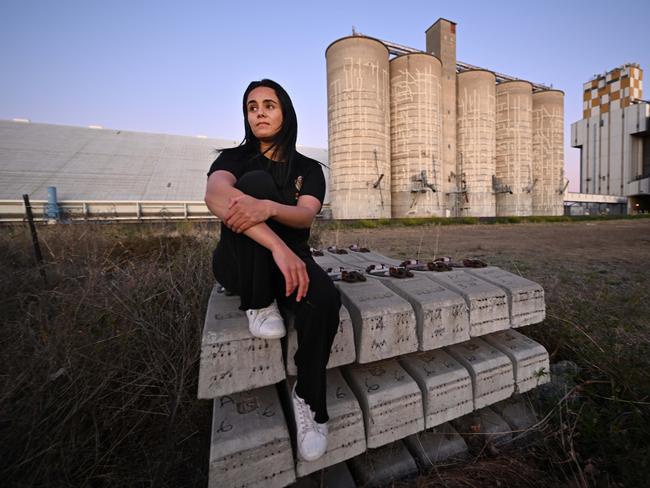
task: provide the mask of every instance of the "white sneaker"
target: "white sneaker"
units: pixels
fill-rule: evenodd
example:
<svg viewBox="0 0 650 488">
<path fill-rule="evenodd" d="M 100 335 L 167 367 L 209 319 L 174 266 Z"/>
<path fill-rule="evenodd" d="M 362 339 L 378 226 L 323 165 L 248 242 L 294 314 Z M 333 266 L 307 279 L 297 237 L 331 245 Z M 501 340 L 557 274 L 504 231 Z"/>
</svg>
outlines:
<svg viewBox="0 0 650 488">
<path fill-rule="evenodd" d="M 297 395 L 294 384 L 292 392 L 292 401 L 297 433 L 297 445 L 300 458 L 306 461 L 314 461 L 321 457 L 325 452 L 327 448 L 327 442 L 328 428 L 326 423 L 319 423 L 315 421 L 314 414 L 304 400 Z"/>
<path fill-rule="evenodd" d="M 267 307 L 260 309 L 250 309 L 245 311 L 249 322 L 249 329 L 252 335 L 259 338 L 268 339 L 278 339 L 284 337 L 286 331 L 282 317 L 275 301 Z"/>
</svg>

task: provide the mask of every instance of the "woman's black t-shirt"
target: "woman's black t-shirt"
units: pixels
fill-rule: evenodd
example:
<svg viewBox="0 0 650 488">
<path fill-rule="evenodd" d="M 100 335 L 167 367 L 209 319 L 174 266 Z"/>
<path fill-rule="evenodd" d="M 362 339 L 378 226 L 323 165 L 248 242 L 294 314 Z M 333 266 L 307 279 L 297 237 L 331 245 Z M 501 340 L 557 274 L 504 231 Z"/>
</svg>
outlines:
<svg viewBox="0 0 650 488">
<path fill-rule="evenodd" d="M 212 164 L 208 173 L 208 177 L 217 170 L 224 170 L 230 172 L 238 180 L 247 172 L 261 170 L 268 172 L 274 180 L 281 199 L 280 203 L 287 205 L 296 205 L 299 197 L 305 195 L 310 195 L 318 199 L 322 205 L 325 193 L 325 180 L 320 163 L 297 152 L 295 154 L 291 167 L 291 174 L 287 175 L 288 163 L 273 161 L 258 153 L 253 155 L 247 153 L 243 147 L 239 147 L 223 150 Z M 308 243 L 310 232 L 309 228 L 305 229 L 293 228 L 270 219 L 267 223 L 291 249 L 299 255 L 310 255 Z"/>
</svg>

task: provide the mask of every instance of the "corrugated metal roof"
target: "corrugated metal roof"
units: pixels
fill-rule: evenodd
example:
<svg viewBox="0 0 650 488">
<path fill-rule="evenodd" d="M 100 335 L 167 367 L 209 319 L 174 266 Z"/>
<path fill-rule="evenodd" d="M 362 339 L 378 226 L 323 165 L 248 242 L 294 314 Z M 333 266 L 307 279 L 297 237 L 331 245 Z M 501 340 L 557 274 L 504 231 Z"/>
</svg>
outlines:
<svg viewBox="0 0 650 488">
<path fill-rule="evenodd" d="M 59 200 L 178 200 L 182 201 L 203 200 L 207 170 L 216 156 L 216 149 L 236 146 L 240 141 L 220 139 L 149 133 L 0 120 L 0 199 L 20 199 L 25 192 L 33 199 L 47 199 L 47 186 L 56 186 Z M 327 149 L 299 147 L 300 152 L 327 165 Z"/>
</svg>

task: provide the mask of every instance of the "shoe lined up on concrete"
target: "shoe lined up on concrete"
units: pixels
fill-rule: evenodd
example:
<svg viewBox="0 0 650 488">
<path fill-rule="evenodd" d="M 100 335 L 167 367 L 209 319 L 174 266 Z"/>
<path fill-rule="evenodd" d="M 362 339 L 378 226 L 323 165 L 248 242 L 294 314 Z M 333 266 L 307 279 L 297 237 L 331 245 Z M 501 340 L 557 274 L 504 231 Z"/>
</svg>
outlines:
<svg viewBox="0 0 650 488">
<path fill-rule="evenodd" d="M 295 383 L 292 392 L 292 399 L 293 409 L 296 426 L 297 447 L 300 458 L 306 461 L 314 461 L 321 457 L 325 452 L 327 448 L 327 442 L 328 428 L 326 423 L 319 423 L 315 421 L 315 415 L 307 403 L 295 393 L 296 386 Z"/>
<path fill-rule="evenodd" d="M 245 311 L 249 322 L 249 329 L 252 335 L 259 338 L 268 339 L 278 339 L 285 336 L 286 330 L 283 319 L 275 301 L 267 307 L 259 309 L 250 309 Z"/>
</svg>

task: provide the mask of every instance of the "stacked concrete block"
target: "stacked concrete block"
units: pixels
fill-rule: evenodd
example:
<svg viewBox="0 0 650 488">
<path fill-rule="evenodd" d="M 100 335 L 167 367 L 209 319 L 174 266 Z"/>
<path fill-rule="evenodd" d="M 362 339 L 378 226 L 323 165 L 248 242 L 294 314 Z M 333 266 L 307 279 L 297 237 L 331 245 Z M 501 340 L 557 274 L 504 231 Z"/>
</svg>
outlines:
<svg viewBox="0 0 650 488">
<path fill-rule="evenodd" d="M 485 407 L 470 415 L 465 416 L 455 420 L 452 423 L 455 428 L 464 438 L 471 451 L 477 453 L 482 451 L 485 444 L 489 443 L 493 446 L 497 446 L 508 443 L 512 440 L 512 431 L 508 423 L 493 410 L 489 407 Z"/>
<path fill-rule="evenodd" d="M 331 267 L 334 270 L 338 270 L 344 264 L 340 260 L 335 257 L 337 256 L 325 251 L 323 256 L 314 256 L 313 258 L 316 263 L 322 268 L 326 270 Z"/>
<path fill-rule="evenodd" d="M 347 380 L 359 401 L 364 414 L 367 444 L 368 448 L 376 448 L 420 431 L 424 429 L 422 394 L 417 384 L 399 364 L 396 360 L 391 359 L 374 363 L 369 365 L 355 365 L 344 368 L 344 373 Z"/>
<path fill-rule="evenodd" d="M 507 294 L 511 326 L 514 328 L 541 322 L 545 319 L 545 308 L 544 291 L 541 285 L 509 272 L 496 267 L 490 266 L 489 267 L 474 269 L 466 269 L 467 272 L 495 285 L 504 290 Z"/>
<path fill-rule="evenodd" d="M 229 487 L 266 488 L 283 487 L 295 481 L 294 465 L 289 434 L 284 416 L 275 387 L 268 386 L 254 390 L 220 397 L 214 400 L 212 435 L 210 454 L 209 488 Z"/>
<path fill-rule="evenodd" d="M 308 476 L 300 477 L 291 488 L 358 488 L 346 463 L 342 462 L 313 473 Z"/>
<path fill-rule="evenodd" d="M 404 369 L 415 379 L 423 395 L 425 426 L 428 429 L 444 423 L 448 421 L 472 412 L 474 407 L 472 381 L 470 374 L 466 368 L 443 350 L 436 350 L 403 356 L 399 360 Z"/>
<path fill-rule="evenodd" d="M 481 339 L 475 338 L 465 343 L 451 346 L 445 349 L 454 358 L 467 368 L 472 378 L 474 397 L 474 408 L 479 409 L 507 398 L 514 392 L 515 384 L 513 365 L 507 355 Z"/>
<path fill-rule="evenodd" d="M 297 348 L 297 334 L 289 319 L 284 362 L 280 341 L 257 339 L 249 333 L 246 315 L 238 309 L 240 298 L 218 294 L 216 286 L 210 298 L 203 335 L 199 380 L 199 398 L 215 398 L 210 463 L 210 486 L 286 486 L 298 477 L 312 481 L 348 459 L 357 481 L 373 487 L 416 473 L 416 463 L 422 467 L 468 454 L 466 441 L 479 449 L 487 439 L 494 445 L 510 440 L 512 430 L 524 430 L 531 423 L 529 411 L 511 403 L 512 393 L 526 391 L 548 381 L 548 352 L 539 344 L 510 328 L 533 324 L 545 319 L 544 290 L 533 282 L 494 267 L 478 269 L 459 268 L 449 272 L 416 271 L 414 277 L 402 279 L 368 276 L 366 282 L 335 282 L 343 300 L 339 327 L 327 366 L 329 425 L 328 449 L 323 457 L 310 463 L 293 456 L 287 426 L 273 384 L 297 373 L 293 358 Z M 348 255 L 327 253 L 314 259 L 321 267 L 364 272 L 368 264 L 400 265 L 400 261 L 377 254 L 348 251 Z M 292 427 L 291 401 L 284 403 Z M 281 386 L 288 396 L 294 379 Z M 461 438 L 450 422 L 467 437 Z M 495 411 L 485 407 L 496 404 Z"/>
<path fill-rule="evenodd" d="M 470 339 L 469 312 L 466 302 L 462 296 L 434 282 L 419 274 L 412 278 L 403 279 L 385 278 L 378 278 L 386 286 L 410 303 L 415 312 L 416 318 L 419 350 L 424 351 L 440 348 L 444 346 L 463 342 Z"/>
<path fill-rule="evenodd" d="M 354 362 L 356 357 L 353 328 L 351 319 L 346 307 L 341 307 L 340 312 L 340 320 L 338 329 L 331 348 L 330 357 L 327 365 L 327 369 L 335 368 L 344 365 L 350 364 Z M 293 358 L 297 350 L 297 330 L 292 321 L 288 328 L 287 339 L 286 370 L 288 375 L 297 375 L 297 369 Z"/>
<path fill-rule="evenodd" d="M 337 282 L 344 305 L 350 313 L 353 324 L 358 363 L 366 363 L 414 352 L 418 349 L 417 331 L 415 315 L 411 305 L 405 300 L 377 281 L 370 280 L 356 283 Z"/>
<path fill-rule="evenodd" d="M 352 250 L 346 252 L 346 254 L 339 254 L 328 252 L 325 253 L 326 256 L 337 260 L 344 265 L 346 265 L 364 269 L 370 264 L 385 264 L 391 266 L 399 265 L 402 262 L 396 259 L 387 257 L 378 253 L 371 251 L 367 252 L 351 251 Z"/>
<path fill-rule="evenodd" d="M 378 488 L 388 486 L 391 482 L 417 475 L 418 469 L 415 461 L 402 441 L 397 441 L 379 448 L 370 450 L 363 454 L 352 459 L 349 463 L 354 477 L 358 485 L 367 488 Z"/>
<path fill-rule="evenodd" d="M 332 369 L 327 372 L 327 406 L 330 419 L 328 423 L 328 447 L 324 455 L 316 461 L 309 462 L 298 458 L 296 464 L 296 472 L 299 477 L 307 475 L 331 465 L 336 464 L 363 453 L 366 449 L 366 440 L 362 412 L 357 400 L 338 369 Z M 289 381 L 288 393 L 292 391 L 294 381 Z"/>
<path fill-rule="evenodd" d="M 437 463 L 464 459 L 469 454 L 467 444 L 450 423 L 445 423 L 440 425 L 405 438 L 404 442 L 420 466 L 425 469 Z"/>
<path fill-rule="evenodd" d="M 518 395 L 497 403 L 490 407 L 505 420 L 512 430 L 513 442 L 520 444 L 525 444 L 533 439 L 538 432 L 534 428 L 537 423 L 537 418 L 535 413 L 531 407 L 523 397 Z"/>
<path fill-rule="evenodd" d="M 522 393 L 550 381 L 550 365 L 548 353 L 542 345 L 514 330 L 510 330 L 492 334 L 484 337 L 487 342 L 508 356 L 513 365 L 517 392 Z"/>
<path fill-rule="evenodd" d="M 439 284 L 456 292 L 464 297 L 469 307 L 470 336 L 475 337 L 510 328 L 510 320 L 506 292 L 494 285 L 461 270 L 454 270 L 449 272 L 433 273 L 426 273 L 425 276 Z"/>
<path fill-rule="evenodd" d="M 239 296 L 228 296 L 218 292 L 218 285 L 214 286 L 209 301 L 202 338 L 199 375 L 198 398 L 207 399 L 273 384 L 285 378 L 285 372 L 280 341 L 255 338 L 249 333 L 248 320 L 243 311 L 239 310 L 240 300 Z"/>
</svg>

